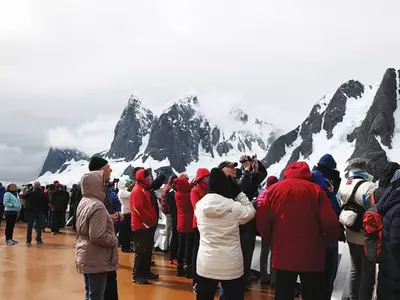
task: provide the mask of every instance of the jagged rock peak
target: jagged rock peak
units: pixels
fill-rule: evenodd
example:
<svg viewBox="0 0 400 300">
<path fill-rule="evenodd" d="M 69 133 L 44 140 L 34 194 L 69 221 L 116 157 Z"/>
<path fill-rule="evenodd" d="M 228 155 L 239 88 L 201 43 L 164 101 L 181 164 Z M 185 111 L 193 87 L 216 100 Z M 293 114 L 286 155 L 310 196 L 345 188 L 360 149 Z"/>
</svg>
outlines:
<svg viewBox="0 0 400 300">
<path fill-rule="evenodd" d="M 123 158 L 127 161 L 133 160 L 138 153 L 143 143 L 143 138 L 149 134 L 154 120 L 154 114 L 148 109 L 143 106 L 141 101 L 135 96 L 131 95 L 118 123 L 117 124 L 114 131 L 114 137 L 110 149 L 106 155 L 108 158 Z"/>
<path fill-rule="evenodd" d="M 128 101 L 128 105 L 127 103 L 128 106 L 133 105 L 141 105 L 142 103 L 139 98 L 135 95 L 131 94 L 131 95 Z"/>
<path fill-rule="evenodd" d="M 49 172 L 54 173 L 61 169 L 63 165 L 67 162 L 72 160 L 76 161 L 83 160 L 87 160 L 90 158 L 86 154 L 76 149 L 62 149 L 50 147 L 50 148 L 42 169 L 39 175 L 40 177 L 44 174 L 49 171 Z"/>
</svg>

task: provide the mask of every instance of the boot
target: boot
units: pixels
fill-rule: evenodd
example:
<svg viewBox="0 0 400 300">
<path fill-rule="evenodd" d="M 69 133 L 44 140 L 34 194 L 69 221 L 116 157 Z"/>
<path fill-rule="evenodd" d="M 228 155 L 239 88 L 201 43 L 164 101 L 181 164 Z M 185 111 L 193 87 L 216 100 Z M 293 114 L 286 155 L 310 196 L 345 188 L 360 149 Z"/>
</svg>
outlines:
<svg viewBox="0 0 400 300">
<path fill-rule="evenodd" d="M 193 278 L 193 270 L 192 265 L 188 265 L 186 268 L 186 278 L 191 279 Z"/>
<path fill-rule="evenodd" d="M 185 277 L 186 274 L 184 266 L 180 264 L 180 265 L 177 266 L 177 276 L 180 277 Z"/>
</svg>

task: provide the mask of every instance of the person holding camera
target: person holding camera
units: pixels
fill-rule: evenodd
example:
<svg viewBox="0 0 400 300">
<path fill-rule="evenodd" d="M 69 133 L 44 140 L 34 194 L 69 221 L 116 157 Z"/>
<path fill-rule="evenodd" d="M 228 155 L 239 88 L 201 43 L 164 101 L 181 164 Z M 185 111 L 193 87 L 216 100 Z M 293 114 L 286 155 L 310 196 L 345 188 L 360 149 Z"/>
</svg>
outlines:
<svg viewBox="0 0 400 300">
<path fill-rule="evenodd" d="M 241 242 L 239 225 L 244 224 L 255 217 L 256 212 L 252 204 L 241 190 L 236 182 L 230 177 L 225 176 L 229 169 L 234 168 L 234 163 L 228 163 L 222 168 L 215 168 L 211 170 L 210 174 L 207 194 L 196 204 L 195 211 L 198 229 L 200 233 L 200 243 L 197 260 L 197 300 L 213 300 L 219 281 L 224 291 L 225 299 L 231 299 L 244 300 L 244 285 L 243 280 L 244 268 L 242 251 L 240 246 Z"/>
<path fill-rule="evenodd" d="M 251 202 L 258 194 L 258 186 L 264 181 L 267 176 L 267 171 L 262 162 L 258 160 L 256 155 L 252 156 L 244 155 L 240 157 L 242 176 L 239 180 L 239 185 L 241 189 Z M 249 285 L 251 280 L 251 264 L 254 251 L 257 231 L 256 228 L 256 221 L 254 219 L 241 227 L 241 235 L 242 249 L 244 257 L 244 264 L 245 272 L 244 277 L 247 285 Z"/>
</svg>

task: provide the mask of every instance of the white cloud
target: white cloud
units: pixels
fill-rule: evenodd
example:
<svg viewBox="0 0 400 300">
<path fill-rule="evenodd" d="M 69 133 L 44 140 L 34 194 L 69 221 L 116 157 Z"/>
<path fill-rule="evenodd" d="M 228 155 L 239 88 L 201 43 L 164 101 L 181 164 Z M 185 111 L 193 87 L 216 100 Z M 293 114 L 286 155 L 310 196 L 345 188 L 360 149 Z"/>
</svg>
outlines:
<svg viewBox="0 0 400 300">
<path fill-rule="evenodd" d="M 47 144 L 52 147 L 59 148 L 70 148 L 77 149 L 86 153 L 89 155 L 108 149 L 111 144 L 113 137 L 114 129 L 118 119 L 118 117 L 114 116 L 100 115 L 95 120 L 86 122 L 74 128 L 63 126 L 53 128 L 48 131 Z"/>
<path fill-rule="evenodd" d="M 20 147 L 10 146 L 7 145 L 3 143 L 0 143 L 0 150 L 1 152 L 17 154 L 22 154 L 22 149 Z"/>
</svg>

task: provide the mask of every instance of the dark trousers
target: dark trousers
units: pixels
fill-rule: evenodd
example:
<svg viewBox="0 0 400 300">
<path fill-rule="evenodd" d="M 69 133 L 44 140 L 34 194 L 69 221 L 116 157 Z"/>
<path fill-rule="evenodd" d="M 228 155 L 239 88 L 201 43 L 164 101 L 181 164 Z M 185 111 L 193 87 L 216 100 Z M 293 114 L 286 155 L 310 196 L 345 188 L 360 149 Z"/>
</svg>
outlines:
<svg viewBox="0 0 400 300">
<path fill-rule="evenodd" d="M 250 230 L 244 230 L 240 232 L 241 236 L 241 246 L 243 254 L 244 266 L 244 279 L 246 284 L 249 284 L 250 280 L 251 280 L 250 275 L 251 266 L 254 250 L 255 248 L 256 234 Z"/>
<path fill-rule="evenodd" d="M 36 223 L 35 229 L 36 231 L 36 241 L 40 241 L 43 239 L 41 238 L 42 230 L 43 214 L 39 213 L 29 212 L 27 214 L 27 230 L 26 241 L 31 243 L 32 239 L 32 230 L 34 226 L 35 221 Z"/>
<path fill-rule="evenodd" d="M 107 275 L 107 281 L 105 290 L 104 295 L 104 300 L 118 300 L 118 296 L 117 277 L 117 272 L 115 271 L 111 272 L 108 272 Z"/>
<path fill-rule="evenodd" d="M 224 292 L 224 296 L 226 300 L 244 300 L 244 292 L 245 290 L 243 278 L 240 278 L 232 280 L 220 280 L 222 281 L 211 279 L 205 278 L 198 275 L 197 278 L 197 293 L 196 300 L 213 300 L 217 290 L 218 284 L 220 281 Z"/>
<path fill-rule="evenodd" d="M 339 259 L 338 254 L 338 244 L 336 241 L 335 243 L 331 243 L 327 246 L 326 250 L 325 259 L 325 280 L 324 299 L 329 300 L 331 299 L 332 291 L 333 293 L 333 288 L 337 273 Z"/>
<path fill-rule="evenodd" d="M 193 232 L 189 233 L 179 233 L 179 239 L 178 260 L 178 265 L 183 265 L 185 261 L 187 266 L 191 266 L 192 264 L 192 259 L 193 253 L 192 255 L 193 249 Z"/>
<path fill-rule="evenodd" d="M 177 230 L 177 225 L 176 212 L 175 214 L 171 213 L 172 227 L 172 234 L 170 244 L 170 248 L 169 246 L 170 252 L 170 259 L 171 261 L 175 259 L 177 259 L 178 255 L 179 237 L 179 234 Z"/>
<path fill-rule="evenodd" d="M 260 254 L 260 279 L 262 283 L 269 282 L 272 287 L 276 284 L 276 276 L 275 271 L 272 267 L 272 252 L 271 255 L 270 261 L 268 264 L 268 259 L 271 247 L 270 248 L 270 243 L 267 239 L 262 239 L 262 242 Z M 268 277 L 268 266 L 270 270 Z"/>
<path fill-rule="evenodd" d="M 142 279 L 148 276 L 151 271 L 152 254 L 154 242 L 154 230 L 151 228 L 147 229 L 134 231 L 135 237 L 135 252 L 133 272 L 133 277 L 138 279 Z"/>
<path fill-rule="evenodd" d="M 3 219 L 4 211 L 4 205 L 2 204 L 3 200 L 3 199 L 0 198 L 0 227 Z"/>
<path fill-rule="evenodd" d="M 368 300 L 372 299 L 375 283 L 375 279 L 376 267 L 375 263 L 371 263 L 366 257 L 364 253 L 364 246 L 355 244 L 348 242 L 350 252 L 351 260 L 350 283 L 350 300 Z"/>
<path fill-rule="evenodd" d="M 64 213 L 60 211 L 52 211 L 51 214 L 51 231 L 54 232 L 58 233 L 61 227 L 62 227 L 64 218 L 65 218 L 63 215 Z"/>
<path fill-rule="evenodd" d="M 84 274 L 85 288 L 85 300 L 106 300 L 105 296 L 105 292 L 107 281 L 107 273 L 95 273 L 93 274 Z"/>
<path fill-rule="evenodd" d="M 18 213 L 16 212 L 11 212 L 7 211 L 3 214 L 5 214 L 6 221 L 5 234 L 6 240 L 11 240 L 13 239 L 13 235 L 15 224 L 17 220 L 17 217 Z"/>
<path fill-rule="evenodd" d="M 129 212 L 128 214 L 124 214 L 124 219 L 120 226 L 119 235 L 119 243 L 121 247 L 122 250 L 127 250 L 131 249 L 132 232 L 131 227 L 131 215 Z"/>
<path fill-rule="evenodd" d="M 193 273 L 193 284 L 194 286 L 197 282 L 197 257 L 199 248 L 200 240 L 200 234 L 198 228 L 196 228 L 194 229 L 193 238 L 193 255 L 192 259 Z"/>
<path fill-rule="evenodd" d="M 324 272 L 307 272 L 301 273 L 288 271 L 276 270 L 277 280 L 276 287 L 275 300 L 293 300 L 294 298 L 297 277 L 300 276 L 301 284 L 301 290 L 302 300 L 324 300 L 323 296 L 324 292 Z"/>
</svg>

